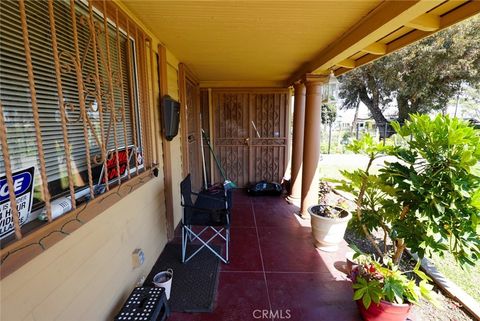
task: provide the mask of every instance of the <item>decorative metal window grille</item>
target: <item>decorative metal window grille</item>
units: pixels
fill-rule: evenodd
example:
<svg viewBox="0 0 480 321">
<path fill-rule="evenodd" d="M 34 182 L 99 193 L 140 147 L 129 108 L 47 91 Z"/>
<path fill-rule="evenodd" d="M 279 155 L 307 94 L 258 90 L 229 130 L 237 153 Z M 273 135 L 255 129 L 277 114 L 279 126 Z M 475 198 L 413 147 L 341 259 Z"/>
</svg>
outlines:
<svg viewBox="0 0 480 321">
<path fill-rule="evenodd" d="M 142 127 L 148 127 L 146 115 L 142 115 L 137 74 L 137 46 L 135 37 L 131 35 L 127 20 L 125 29 L 120 29 L 117 10 L 114 21 L 106 17 L 106 2 L 100 10 L 93 7 L 92 2 L 68 0 L 29 1 L 21 0 L 1 0 L 0 5 L 0 156 L 0 176 L 6 175 L 11 205 L 11 220 L 17 240 L 22 237 L 21 224 L 16 206 L 12 173 L 26 167 L 35 166 L 34 209 L 27 221 L 34 220 L 37 214 L 43 211 L 48 222 L 55 218 L 56 212 L 52 213 L 52 201 L 61 197 L 74 210 L 78 203 L 95 197 L 143 170 L 145 134 Z"/>
</svg>

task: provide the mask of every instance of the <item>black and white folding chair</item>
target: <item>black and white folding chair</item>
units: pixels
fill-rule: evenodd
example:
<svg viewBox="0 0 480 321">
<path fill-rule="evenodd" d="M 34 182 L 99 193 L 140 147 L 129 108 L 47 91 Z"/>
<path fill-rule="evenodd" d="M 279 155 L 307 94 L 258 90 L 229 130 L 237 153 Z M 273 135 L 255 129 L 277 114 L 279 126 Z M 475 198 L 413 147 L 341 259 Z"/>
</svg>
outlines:
<svg viewBox="0 0 480 321">
<path fill-rule="evenodd" d="M 230 190 L 222 190 L 214 194 L 210 194 L 204 191 L 199 193 L 192 192 L 190 175 L 189 173 L 181 183 L 181 189 L 182 205 L 184 209 L 182 221 L 182 262 L 187 262 L 204 248 L 207 248 L 225 263 L 229 262 L 230 224 L 231 194 Z M 211 246 L 211 242 L 218 237 L 225 242 L 225 256 L 222 256 L 221 249 L 218 251 Z M 201 242 L 201 247 L 187 257 L 187 244 L 197 239 Z M 208 238 L 204 236 L 208 230 L 212 230 L 214 234 Z M 194 227 L 201 227 L 199 232 L 194 232 Z M 195 202 L 192 201 L 192 194 L 197 196 Z"/>
</svg>

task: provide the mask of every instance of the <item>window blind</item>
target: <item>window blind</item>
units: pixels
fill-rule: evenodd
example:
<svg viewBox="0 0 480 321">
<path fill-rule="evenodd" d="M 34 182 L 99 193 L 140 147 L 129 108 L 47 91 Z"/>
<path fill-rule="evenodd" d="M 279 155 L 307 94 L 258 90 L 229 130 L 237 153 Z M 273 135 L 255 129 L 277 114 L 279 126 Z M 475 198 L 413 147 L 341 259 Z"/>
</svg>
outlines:
<svg viewBox="0 0 480 321">
<path fill-rule="evenodd" d="M 75 52 L 69 1 L 55 1 L 54 12 L 58 48 L 62 70 L 61 80 L 68 121 L 67 126 L 69 146 L 65 146 L 62 136 L 62 126 L 59 106 L 48 9 L 48 1 L 25 1 L 26 11 L 37 99 L 39 108 L 40 124 L 50 193 L 54 196 L 68 191 L 69 184 L 66 164 L 65 149 L 69 148 L 71 156 L 72 174 L 76 189 L 88 185 L 87 170 L 86 148 L 78 94 L 78 83 L 72 59 Z M 101 144 L 105 141 L 107 151 L 115 148 L 114 137 L 115 131 L 118 148 L 134 144 L 133 121 L 139 129 L 135 100 L 131 96 L 131 71 L 129 65 L 133 66 L 134 48 L 133 40 L 120 32 L 120 50 L 117 50 L 117 38 L 116 27 L 109 23 L 106 37 L 103 28 L 103 17 L 95 13 L 97 49 L 101 95 L 95 93 L 95 83 L 94 48 L 90 32 L 88 7 L 80 2 L 76 2 L 76 16 L 85 102 L 87 107 L 88 137 L 91 156 L 99 156 L 101 152 Z M 0 99 L 3 106 L 7 132 L 7 138 L 12 165 L 12 171 L 31 166 L 36 166 L 36 185 L 40 184 L 38 157 L 24 49 L 18 1 L 2 0 L 0 4 L 0 19 L 2 23 L 0 30 Z M 100 98 L 103 108 L 104 137 L 101 137 L 99 108 Z M 110 55 L 111 77 L 108 78 L 106 41 L 109 41 Z M 101 165 L 92 163 L 94 182 L 98 181 Z M 109 78 L 113 80 L 113 97 L 114 105 L 110 104 Z M 5 172 L 3 156 L 0 160 L 0 174 Z M 41 194 L 38 187 L 35 197 L 37 202 L 41 202 Z M 124 105 L 125 121 L 123 120 L 121 109 Z M 140 135 L 135 139 L 140 146 Z M 124 135 L 124 124 L 128 135 Z M 132 60 L 130 65 L 128 59 Z"/>
</svg>

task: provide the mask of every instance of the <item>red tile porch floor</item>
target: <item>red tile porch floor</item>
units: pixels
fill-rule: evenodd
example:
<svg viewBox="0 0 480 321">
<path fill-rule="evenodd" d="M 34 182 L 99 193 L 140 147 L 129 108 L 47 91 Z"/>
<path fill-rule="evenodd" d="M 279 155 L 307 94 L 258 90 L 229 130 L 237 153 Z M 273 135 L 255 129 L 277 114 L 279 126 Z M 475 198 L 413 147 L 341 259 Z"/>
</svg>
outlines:
<svg viewBox="0 0 480 321">
<path fill-rule="evenodd" d="M 352 300 L 352 292 L 350 283 L 345 274 L 335 268 L 343 264 L 347 246 L 345 242 L 336 253 L 325 253 L 314 248 L 311 235 L 311 230 L 307 223 L 296 218 L 294 214 L 299 208 L 288 204 L 282 197 L 250 197 L 242 190 L 237 190 L 234 195 L 232 215 L 231 240 L 231 260 L 229 264 L 221 263 L 219 281 L 213 313 L 173 313 L 169 319 L 175 321 L 191 320 L 226 321 L 269 320 L 316 321 L 340 321 L 361 320 L 355 304 Z"/>
</svg>

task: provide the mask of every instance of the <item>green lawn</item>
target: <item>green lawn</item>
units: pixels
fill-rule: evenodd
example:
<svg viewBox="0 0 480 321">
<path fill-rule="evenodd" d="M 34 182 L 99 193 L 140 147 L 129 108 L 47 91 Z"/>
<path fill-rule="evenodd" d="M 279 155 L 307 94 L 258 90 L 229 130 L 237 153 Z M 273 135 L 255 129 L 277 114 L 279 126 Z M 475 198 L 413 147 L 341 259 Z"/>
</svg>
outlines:
<svg viewBox="0 0 480 321">
<path fill-rule="evenodd" d="M 367 165 L 368 161 L 368 157 L 363 155 L 349 154 L 332 154 L 328 155 L 322 155 L 319 168 L 321 178 L 343 179 L 343 177 L 340 172 L 342 170 L 354 170 L 358 168 L 365 169 Z M 377 173 L 380 166 L 388 157 L 383 157 L 376 160 L 373 164 L 371 168 L 371 173 Z"/>
<path fill-rule="evenodd" d="M 435 264 L 436 268 L 447 278 L 451 280 L 474 298 L 480 303 L 480 287 L 477 286 L 480 284 L 480 262 L 477 262 L 476 266 L 462 270 L 453 257 L 450 253 L 445 253 L 444 257 L 442 258 L 435 254 L 430 258 Z"/>
</svg>

